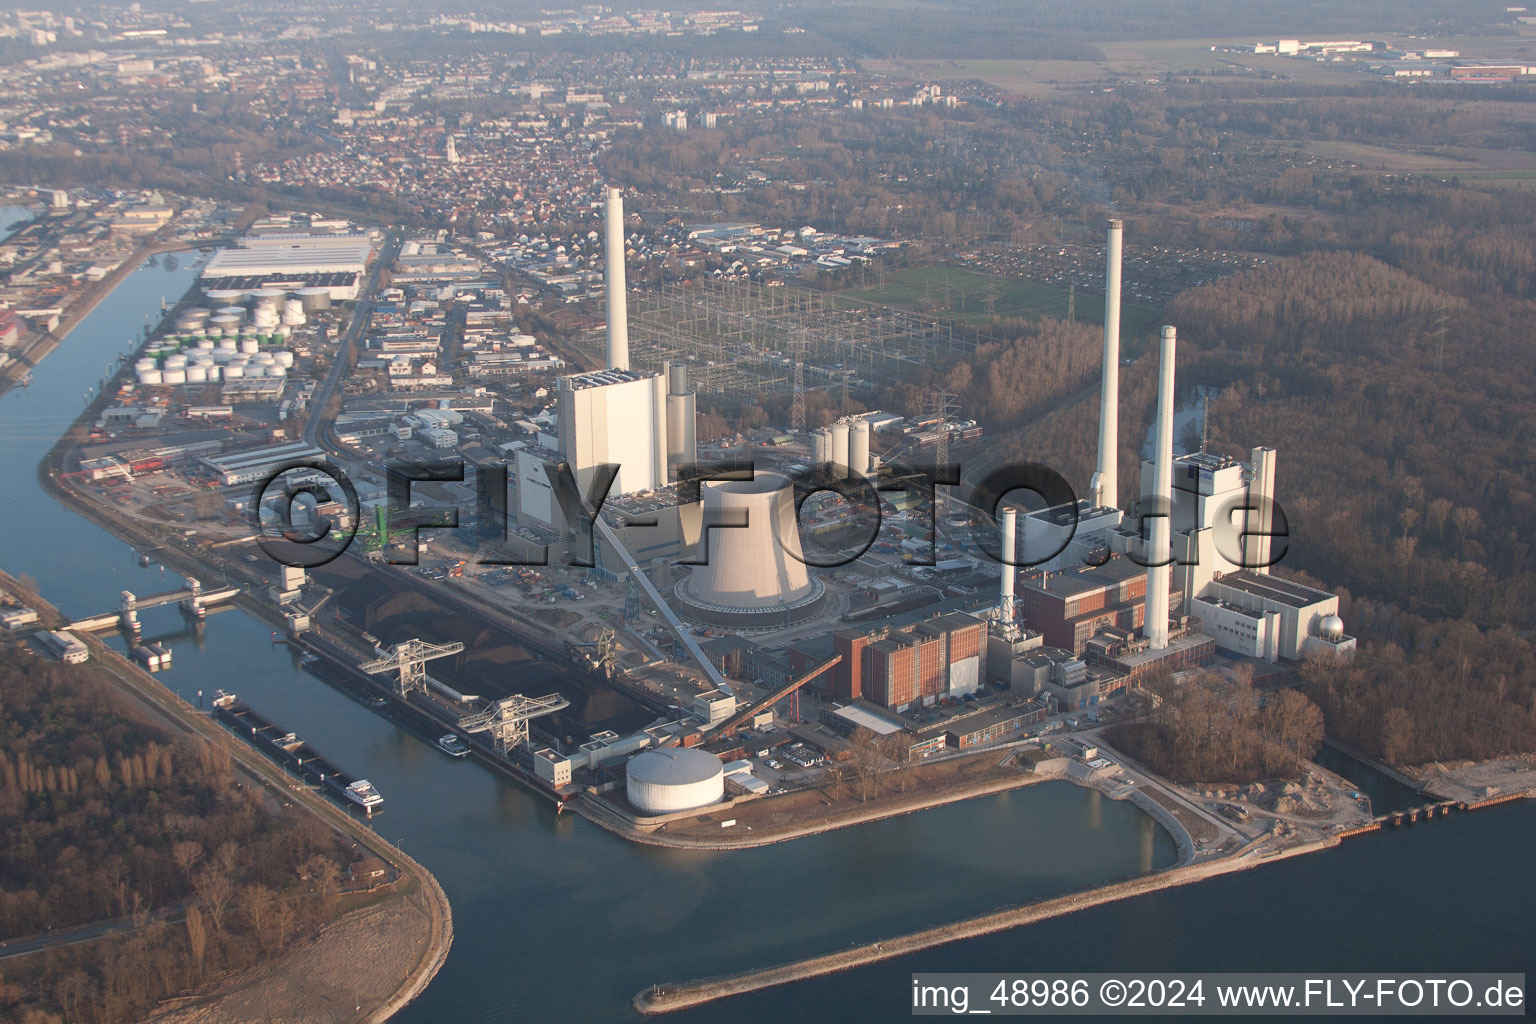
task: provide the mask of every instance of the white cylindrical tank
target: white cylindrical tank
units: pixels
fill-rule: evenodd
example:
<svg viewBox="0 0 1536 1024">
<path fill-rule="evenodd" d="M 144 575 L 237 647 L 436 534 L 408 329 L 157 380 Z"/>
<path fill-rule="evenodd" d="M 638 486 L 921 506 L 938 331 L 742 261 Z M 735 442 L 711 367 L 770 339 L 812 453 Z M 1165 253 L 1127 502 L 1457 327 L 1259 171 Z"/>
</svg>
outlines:
<svg viewBox="0 0 1536 1024">
<path fill-rule="evenodd" d="M 194 348 L 200 352 L 210 352 L 214 350 L 215 346 L 213 341 L 205 338 L 200 338 L 194 342 Z"/>
<path fill-rule="evenodd" d="M 207 367 L 207 380 L 210 382 L 218 382 L 222 379 L 223 372 L 222 368 L 218 366 Z"/>
<path fill-rule="evenodd" d="M 278 327 L 280 317 L 275 307 L 261 305 L 256 308 L 253 317 L 253 326 L 259 331 L 265 331 Z"/>
<path fill-rule="evenodd" d="M 845 473 L 850 464 L 850 448 L 849 425 L 846 420 L 841 420 L 834 423 L 831 428 L 831 438 L 832 448 L 830 461 L 838 468 L 838 475 Z"/>
<path fill-rule="evenodd" d="M 824 427 L 816 429 L 812 434 L 812 465 L 821 465 L 831 460 L 831 434 L 829 429 Z"/>
<path fill-rule="evenodd" d="M 232 353 L 238 351 L 238 344 L 236 339 L 220 339 L 215 342 L 215 347 L 216 351 L 226 351 Z"/>
<path fill-rule="evenodd" d="M 223 371 L 223 376 L 224 380 L 231 380 L 240 379 L 245 376 L 245 367 L 237 365 L 231 364 L 225 367 Z"/>
<path fill-rule="evenodd" d="M 244 354 L 251 355 L 255 354 L 259 351 L 260 345 L 255 337 L 245 337 L 240 339 L 239 344 L 239 351 Z"/>
<path fill-rule="evenodd" d="M 633 807 L 644 814 L 657 815 L 691 810 L 720 802 L 724 795 L 723 764 L 718 756 L 698 748 L 674 747 L 644 751 L 631 758 L 626 767 L 627 796 Z"/>
<path fill-rule="evenodd" d="M 240 290 L 232 289 L 216 289 L 205 293 L 208 300 L 216 306 L 228 306 L 243 300 L 246 293 Z"/>
<path fill-rule="evenodd" d="M 185 379 L 187 383 L 203 383 L 207 381 L 207 368 L 199 365 L 186 367 L 185 374 Z"/>
<path fill-rule="evenodd" d="M 267 376 L 267 368 L 265 365 L 252 363 L 244 367 L 244 376 L 247 378 L 262 378 Z"/>
<path fill-rule="evenodd" d="M 210 329 L 216 329 L 227 335 L 237 333 L 241 324 L 241 318 L 231 314 L 220 313 L 210 319 L 209 324 Z"/>
<path fill-rule="evenodd" d="M 162 380 L 165 385 L 177 385 L 186 383 L 187 377 L 185 369 L 170 369 L 162 371 Z"/>
<path fill-rule="evenodd" d="M 170 370 L 183 369 L 188 365 L 188 357 L 180 354 L 173 354 L 165 357 L 162 368 Z"/>
<path fill-rule="evenodd" d="M 283 366 L 274 364 L 265 367 L 265 376 L 275 378 L 282 378 L 287 376 L 287 370 Z"/>
<path fill-rule="evenodd" d="M 134 366 L 136 373 L 140 373 L 157 368 L 156 360 L 154 358 L 145 356 L 136 360 Z"/>
<path fill-rule="evenodd" d="M 282 323 L 289 326 L 303 326 L 306 322 L 306 317 L 302 301 L 296 298 L 290 298 L 284 304 L 282 316 Z"/>
<path fill-rule="evenodd" d="M 858 419 L 852 425 L 850 436 L 850 462 L 851 476 L 866 475 L 869 470 L 870 442 L 870 425 L 867 419 Z"/>
<path fill-rule="evenodd" d="M 215 312 L 215 317 L 220 316 L 232 316 L 243 322 L 246 314 L 246 310 L 244 306 L 238 305 L 230 305 L 219 307 Z"/>
<path fill-rule="evenodd" d="M 156 386 L 164 383 L 162 371 L 157 369 L 142 370 L 138 372 L 138 379 L 141 384 L 151 386 Z"/>
<path fill-rule="evenodd" d="M 290 369 L 294 364 L 294 352 L 287 350 L 279 350 L 272 353 L 277 364 Z"/>
</svg>

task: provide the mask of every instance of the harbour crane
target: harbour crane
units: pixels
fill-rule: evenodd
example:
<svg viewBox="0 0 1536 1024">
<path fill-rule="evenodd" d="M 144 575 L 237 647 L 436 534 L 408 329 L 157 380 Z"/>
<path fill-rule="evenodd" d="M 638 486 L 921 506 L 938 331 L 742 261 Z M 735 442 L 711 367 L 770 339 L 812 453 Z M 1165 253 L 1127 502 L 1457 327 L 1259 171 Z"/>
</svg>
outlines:
<svg viewBox="0 0 1536 1024">
<path fill-rule="evenodd" d="M 426 691 L 426 678 L 425 665 L 427 661 L 459 653 L 465 650 L 463 642 L 453 642 L 446 644 L 435 644 L 416 639 L 412 639 L 395 645 L 388 654 L 359 666 L 363 672 L 376 675 L 393 670 L 398 672 L 397 694 L 404 699 L 414 690 Z"/>
<path fill-rule="evenodd" d="M 503 759 L 509 759 L 516 749 L 527 742 L 529 735 L 529 723 L 532 719 L 557 712 L 569 706 L 568 700 L 557 692 L 541 697 L 530 697 L 518 694 L 492 702 L 488 707 L 477 713 L 460 719 L 459 728 L 467 733 L 489 732 L 497 752 Z"/>
</svg>

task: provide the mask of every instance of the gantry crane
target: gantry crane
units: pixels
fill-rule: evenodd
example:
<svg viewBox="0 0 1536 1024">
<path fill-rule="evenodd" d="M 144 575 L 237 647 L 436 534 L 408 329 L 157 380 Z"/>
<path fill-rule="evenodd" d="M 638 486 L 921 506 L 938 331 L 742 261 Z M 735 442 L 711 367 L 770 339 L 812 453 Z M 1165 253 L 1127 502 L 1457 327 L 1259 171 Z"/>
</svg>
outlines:
<svg viewBox="0 0 1536 1024">
<path fill-rule="evenodd" d="M 435 644 L 416 639 L 412 639 L 393 646 L 389 654 L 361 665 L 361 670 L 370 674 L 379 674 L 392 670 L 398 670 L 397 694 L 403 698 L 408 697 L 412 690 L 426 691 L 426 678 L 425 665 L 427 661 L 459 653 L 466 649 L 462 642 Z"/>
<path fill-rule="evenodd" d="M 466 733 L 490 732 L 497 752 L 504 759 L 509 759 L 513 752 L 529 738 L 529 720 L 550 714 L 568 707 L 569 703 L 559 692 L 540 697 L 531 698 L 519 693 L 496 701 L 480 712 L 460 719 L 459 726 Z"/>
</svg>

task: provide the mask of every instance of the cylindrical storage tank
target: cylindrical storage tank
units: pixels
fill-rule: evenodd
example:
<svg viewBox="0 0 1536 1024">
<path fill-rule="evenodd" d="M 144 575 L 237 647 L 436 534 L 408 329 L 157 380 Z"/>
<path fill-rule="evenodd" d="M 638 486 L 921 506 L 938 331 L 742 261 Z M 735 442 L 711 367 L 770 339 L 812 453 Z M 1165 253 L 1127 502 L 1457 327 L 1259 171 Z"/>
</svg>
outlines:
<svg viewBox="0 0 1536 1024">
<path fill-rule="evenodd" d="M 147 370 L 157 369 L 156 359 L 147 356 L 139 358 L 135 361 L 134 368 L 137 373 L 141 373 Z"/>
<path fill-rule="evenodd" d="M 319 287 L 300 288 L 295 294 L 301 302 L 304 310 L 309 312 L 331 308 L 331 294 L 329 288 Z"/>
<path fill-rule="evenodd" d="M 180 354 L 173 354 L 165 357 L 163 367 L 166 369 L 184 369 L 188 363 L 188 357 Z"/>
<path fill-rule="evenodd" d="M 292 297 L 284 303 L 282 318 L 283 323 L 290 326 L 301 326 L 307 321 L 301 300 Z"/>
<path fill-rule="evenodd" d="M 291 335 L 292 331 L 291 327 L 284 325 L 280 325 L 276 330 L 277 337 L 285 339 Z"/>
<path fill-rule="evenodd" d="M 243 300 L 246 292 L 235 289 L 215 289 L 205 293 L 208 300 L 215 306 L 228 306 Z"/>
<path fill-rule="evenodd" d="M 195 365 L 187 367 L 185 371 L 185 379 L 187 383 L 203 383 L 207 381 L 207 368 Z"/>
<path fill-rule="evenodd" d="M 219 382 L 223 374 L 222 368 L 216 365 L 206 368 L 206 377 L 209 382 Z"/>
<path fill-rule="evenodd" d="M 287 376 L 287 372 L 286 368 L 276 364 L 265 367 L 265 376 L 275 378 L 282 378 Z"/>
<path fill-rule="evenodd" d="M 157 369 L 150 369 L 137 372 L 140 384 L 151 386 L 156 386 L 164 383 L 163 372 Z"/>
<path fill-rule="evenodd" d="M 294 352 L 287 350 L 279 350 L 272 353 L 277 364 L 290 369 L 294 364 Z"/>
<path fill-rule="evenodd" d="M 191 358 L 188 365 L 193 365 L 206 367 L 213 365 L 215 361 L 211 353 L 205 353 L 199 352 Z"/>
<path fill-rule="evenodd" d="M 209 325 L 210 329 L 216 329 L 226 334 L 232 334 L 238 332 L 241 322 L 241 318 L 231 314 L 221 313 L 209 319 Z"/>
<path fill-rule="evenodd" d="M 220 339 L 215 342 L 215 347 L 216 351 L 224 351 L 234 353 L 238 351 L 238 344 L 236 340 L 232 339 Z"/>
<path fill-rule="evenodd" d="M 257 290 L 252 293 L 252 298 L 259 304 L 275 304 L 282 301 L 286 295 L 285 290 L 274 288 L 263 288 Z"/>
<path fill-rule="evenodd" d="M 224 367 L 223 372 L 223 379 L 227 380 L 242 379 L 245 375 L 245 367 L 231 364 Z"/>
<path fill-rule="evenodd" d="M 279 314 L 274 307 L 263 305 L 256 307 L 253 316 L 253 324 L 259 332 L 275 328 L 279 323 Z"/>
<path fill-rule="evenodd" d="M 832 448 L 830 460 L 842 472 L 846 472 L 846 468 L 850 466 L 850 450 L 849 425 L 847 421 L 838 421 L 831 426 L 831 438 Z"/>
<path fill-rule="evenodd" d="M 824 427 L 816 429 L 812 434 L 812 443 L 811 448 L 813 465 L 823 465 L 831 460 L 831 431 Z"/>
<path fill-rule="evenodd" d="M 240 305 L 229 305 L 218 308 L 215 312 L 214 317 L 210 317 L 211 320 L 219 316 L 232 316 L 243 323 L 246 313 L 245 307 Z"/>
<path fill-rule="evenodd" d="M 851 477 L 866 474 L 869 469 L 870 441 L 870 425 L 867 420 L 861 419 L 853 423 L 850 436 L 850 459 Z"/>
<path fill-rule="evenodd" d="M 254 325 L 247 324 L 239 329 L 239 336 L 244 337 L 255 337 L 260 333 L 260 329 Z"/>
<path fill-rule="evenodd" d="M 181 312 L 180 317 L 185 320 L 198 321 L 198 322 L 205 321 L 212 315 L 212 310 L 206 307 L 189 307 Z"/>
<path fill-rule="evenodd" d="M 177 385 L 186 383 L 187 378 L 185 369 L 167 369 L 162 372 L 162 380 L 165 385 Z"/>
<path fill-rule="evenodd" d="M 193 343 L 193 347 L 200 352 L 210 352 L 214 350 L 215 344 L 211 339 L 203 338 L 198 338 Z"/>
<path fill-rule="evenodd" d="M 644 751 L 631 758 L 626 767 L 627 798 L 635 809 L 646 815 L 658 815 L 691 810 L 720 802 L 724 796 L 723 764 L 718 756 L 698 748 L 674 747 Z"/>
<path fill-rule="evenodd" d="M 667 423 L 667 459 L 674 479 L 682 466 L 697 464 L 696 425 L 696 396 L 692 393 L 674 393 L 666 396 L 665 403 Z"/>
<path fill-rule="evenodd" d="M 245 378 L 261 378 L 266 376 L 267 367 L 260 364 L 249 364 L 243 368 Z"/>
<path fill-rule="evenodd" d="M 242 337 L 239 342 L 239 351 L 244 354 L 251 355 L 256 354 L 259 350 L 259 342 L 253 337 Z"/>
</svg>

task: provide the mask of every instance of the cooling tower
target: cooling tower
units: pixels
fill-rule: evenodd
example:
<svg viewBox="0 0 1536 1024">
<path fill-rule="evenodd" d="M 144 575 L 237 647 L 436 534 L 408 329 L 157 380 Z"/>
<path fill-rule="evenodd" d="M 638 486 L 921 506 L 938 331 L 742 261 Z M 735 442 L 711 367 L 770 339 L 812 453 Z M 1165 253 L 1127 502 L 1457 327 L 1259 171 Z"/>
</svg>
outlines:
<svg viewBox="0 0 1536 1024">
<path fill-rule="evenodd" d="M 850 435 L 850 477 L 866 475 L 869 471 L 870 451 L 870 425 L 867 419 L 859 419 L 852 424 Z"/>
<path fill-rule="evenodd" d="M 709 528 L 701 541 L 700 560 L 704 561 L 674 591 L 693 617 L 722 624 L 748 627 L 773 625 L 800 620 L 816 612 L 825 590 L 820 580 L 810 577 L 804 562 L 795 515 L 793 486 L 784 475 L 759 472 L 753 480 L 705 482 L 701 487 L 704 526 L 745 522 L 744 526 Z"/>
<path fill-rule="evenodd" d="M 1106 283 L 1103 356 L 1097 470 L 1090 485 L 1090 498 L 1095 506 L 1118 507 L 1118 369 L 1119 365 L 1122 245 L 1123 222 L 1117 219 L 1108 221 L 1106 256 Z"/>
<path fill-rule="evenodd" d="M 626 291 L 624 221 L 622 194 L 618 188 L 608 187 L 606 195 L 605 218 L 605 251 L 607 326 L 607 368 L 629 370 L 629 353 L 627 329 L 627 296 Z"/>
<path fill-rule="evenodd" d="M 1165 325 L 1162 329 L 1157 415 L 1154 446 L 1154 477 L 1151 498 L 1158 514 L 1151 521 L 1147 560 L 1152 566 L 1148 569 L 1143 634 L 1153 650 L 1164 650 L 1168 644 L 1171 537 L 1172 487 L 1172 447 L 1176 335 L 1174 327 Z"/>
</svg>

